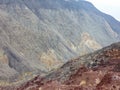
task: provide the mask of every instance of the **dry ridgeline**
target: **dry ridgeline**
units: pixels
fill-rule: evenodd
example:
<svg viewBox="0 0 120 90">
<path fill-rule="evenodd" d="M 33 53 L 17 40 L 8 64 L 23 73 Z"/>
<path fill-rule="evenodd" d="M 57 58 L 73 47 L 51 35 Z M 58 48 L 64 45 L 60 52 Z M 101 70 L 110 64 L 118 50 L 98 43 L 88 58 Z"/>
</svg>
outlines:
<svg viewBox="0 0 120 90">
<path fill-rule="evenodd" d="M 86 1 L 82 0 L 22 0 L 0 0 L 0 82 L 1 90 L 46 90 L 82 90 L 86 89 L 91 90 L 105 90 L 106 88 L 109 90 L 119 90 L 120 78 L 120 56 L 120 43 L 114 43 L 120 41 L 120 22 L 116 20 L 111 16 L 103 13 L 97 9 L 90 3 Z M 105 48 L 105 46 L 110 46 Z"/>
</svg>

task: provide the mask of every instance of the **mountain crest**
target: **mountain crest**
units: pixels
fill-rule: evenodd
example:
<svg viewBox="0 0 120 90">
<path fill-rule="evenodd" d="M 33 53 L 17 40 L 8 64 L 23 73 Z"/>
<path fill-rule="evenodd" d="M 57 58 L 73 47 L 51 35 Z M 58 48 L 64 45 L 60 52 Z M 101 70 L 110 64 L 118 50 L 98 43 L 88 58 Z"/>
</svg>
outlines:
<svg viewBox="0 0 120 90">
<path fill-rule="evenodd" d="M 69 1 L 61 0 L 0 0 L 0 72 L 0 78 L 1 82 L 10 82 L 19 81 L 19 83 L 30 79 L 36 75 L 40 75 L 44 76 L 58 68 L 73 58 L 79 57 L 79 56 L 88 54 L 120 40 L 120 22 L 115 20 L 113 17 L 99 11 L 89 2 L 81 0 L 77 1 L 73 0 Z M 80 60 L 80 63 L 84 63 L 88 64 L 90 62 L 88 57 L 86 62 L 84 60 Z M 25 78 L 20 79 L 23 75 Z M 29 71 L 30 75 L 26 75 Z"/>
</svg>

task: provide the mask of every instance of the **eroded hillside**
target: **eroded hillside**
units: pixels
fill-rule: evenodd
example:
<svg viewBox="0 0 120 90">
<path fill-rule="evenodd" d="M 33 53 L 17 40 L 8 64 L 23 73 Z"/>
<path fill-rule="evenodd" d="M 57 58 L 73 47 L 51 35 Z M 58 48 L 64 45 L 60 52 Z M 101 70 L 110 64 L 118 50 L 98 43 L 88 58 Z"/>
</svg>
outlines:
<svg viewBox="0 0 120 90">
<path fill-rule="evenodd" d="M 98 10 L 90 3 L 86 1 L 80 0 L 76 2 L 75 0 L 65 1 L 67 0 L 0 0 L 0 71 L 1 69 L 0 75 L 1 85 L 5 85 L 5 83 L 10 84 L 13 82 L 22 82 L 26 81 L 35 76 L 39 74 L 39 75 L 43 76 L 48 74 L 52 70 L 54 70 L 62 65 L 72 58 L 87 54 L 96 50 L 100 49 L 105 46 L 110 45 L 111 43 L 119 41 L 120 32 L 120 23 L 110 16 L 103 13 Z M 86 61 L 80 60 L 81 63 L 84 63 Z M 85 63 L 89 63 L 89 59 L 88 62 Z"/>
<path fill-rule="evenodd" d="M 32 80 L 26 83 L 25 83 L 18 88 L 18 90 L 61 90 L 82 90 L 119 90 L 120 88 L 120 43 L 115 43 L 108 47 L 104 48 L 103 49 L 98 51 L 91 54 L 86 55 L 77 59 L 69 61 L 69 62 L 64 65 L 59 69 L 55 71 L 49 75 L 43 78 L 39 76 L 36 77 Z M 90 59 L 90 63 L 87 64 L 87 68 L 83 63 L 81 66 L 80 60 L 83 59 L 84 59 L 85 62 L 88 57 L 92 57 Z"/>
</svg>

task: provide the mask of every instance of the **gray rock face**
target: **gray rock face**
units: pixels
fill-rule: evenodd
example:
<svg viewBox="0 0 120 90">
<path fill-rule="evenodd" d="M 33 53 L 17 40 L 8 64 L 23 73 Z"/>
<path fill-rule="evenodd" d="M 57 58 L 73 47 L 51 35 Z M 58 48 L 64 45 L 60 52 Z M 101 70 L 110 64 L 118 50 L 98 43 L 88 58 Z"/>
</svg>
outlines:
<svg viewBox="0 0 120 90">
<path fill-rule="evenodd" d="M 49 72 L 50 70 L 55 69 L 59 67 L 70 59 L 78 56 L 86 54 L 93 51 L 97 50 L 114 42 L 115 42 L 119 41 L 120 33 L 120 22 L 116 21 L 114 18 L 99 11 L 90 3 L 86 1 L 80 1 L 82 0 L 76 1 L 72 0 L 68 1 L 62 0 L 0 0 L 0 68 L 0 78 L 3 78 L 4 80 L 8 80 L 12 78 L 16 78 L 16 76 L 22 75 L 23 77 L 26 76 L 26 73 L 31 77 L 37 74 L 45 74 Z M 8 72 L 10 72 L 9 76 L 7 76 Z"/>
</svg>

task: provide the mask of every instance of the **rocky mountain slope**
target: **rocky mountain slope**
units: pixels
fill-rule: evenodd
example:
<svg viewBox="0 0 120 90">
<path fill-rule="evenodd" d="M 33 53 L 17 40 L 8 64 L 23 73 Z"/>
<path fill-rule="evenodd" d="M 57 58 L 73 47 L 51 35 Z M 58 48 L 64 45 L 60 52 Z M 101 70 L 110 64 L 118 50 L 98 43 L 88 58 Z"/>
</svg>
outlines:
<svg viewBox="0 0 120 90">
<path fill-rule="evenodd" d="M 16 82 L 16 83 L 25 81 L 39 74 L 42 76 L 46 75 L 49 71 L 54 70 L 59 67 L 72 58 L 74 58 L 102 48 L 103 47 L 115 42 L 119 41 L 120 33 L 120 22 L 117 21 L 112 17 L 103 13 L 98 10 L 90 3 L 86 1 L 81 0 L 77 1 L 73 0 L 65 1 L 67 0 L 0 0 L 0 79 L 1 85 L 7 85 L 11 84 L 11 81 Z M 81 62 L 85 62 L 82 59 Z"/>
<path fill-rule="evenodd" d="M 87 55 L 78 58 L 74 60 L 72 60 L 65 64 L 59 69 L 58 69 L 45 77 L 38 76 L 36 77 L 32 80 L 28 82 L 21 85 L 17 90 L 119 90 L 120 88 L 120 43 L 115 43 L 108 47 L 104 48 L 103 49 Z M 90 63 L 87 64 L 87 65 L 80 62 L 80 60 L 84 59 L 84 61 L 87 61 L 89 57 Z M 15 89 L 16 90 L 16 88 L 13 88 L 13 90 Z"/>
</svg>

